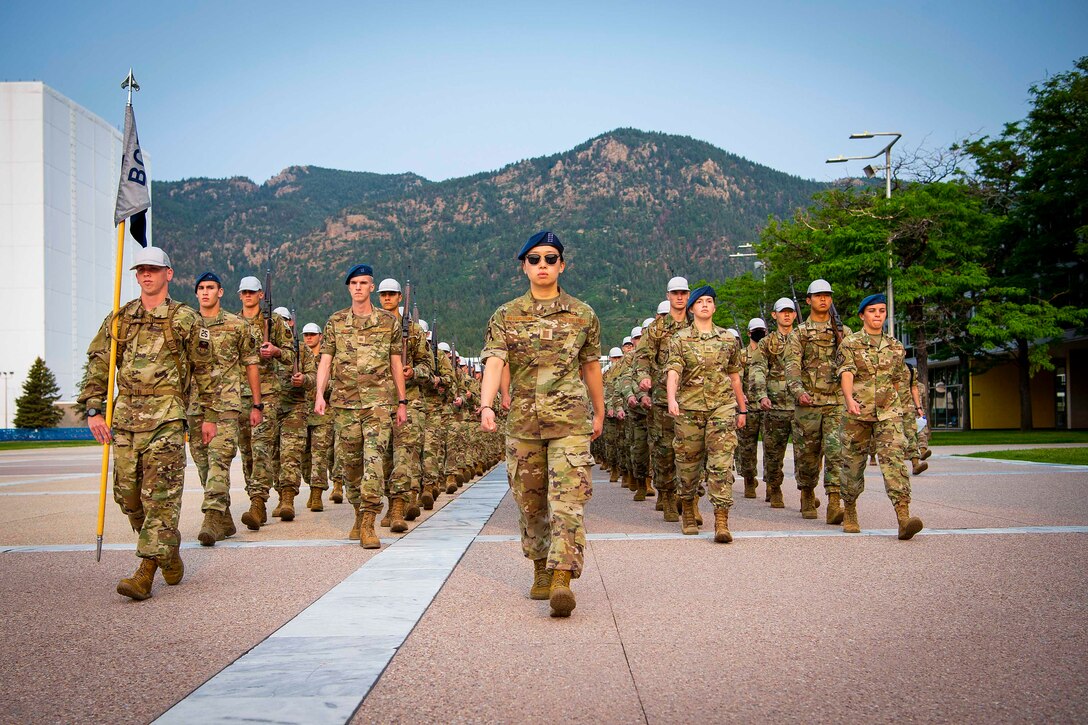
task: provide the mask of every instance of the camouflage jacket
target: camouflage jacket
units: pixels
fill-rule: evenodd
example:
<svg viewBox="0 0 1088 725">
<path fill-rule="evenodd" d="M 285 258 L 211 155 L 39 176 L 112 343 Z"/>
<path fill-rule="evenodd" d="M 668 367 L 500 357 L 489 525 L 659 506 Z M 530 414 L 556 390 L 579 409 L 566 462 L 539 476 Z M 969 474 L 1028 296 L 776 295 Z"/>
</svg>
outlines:
<svg viewBox="0 0 1088 725">
<path fill-rule="evenodd" d="M 742 380 L 743 389 L 747 399 L 746 408 L 751 413 L 759 413 L 759 391 L 766 389 L 767 366 L 759 351 L 758 344 L 754 347 L 750 344 L 744 346 L 741 351 L 741 363 L 743 367 Z"/>
<path fill-rule="evenodd" d="M 325 325 L 321 350 L 322 355 L 329 354 L 332 358 L 332 394 L 330 405 L 335 408 L 352 409 L 369 409 L 377 407 L 396 407 L 397 393 L 391 367 L 391 356 L 400 356 L 400 339 L 395 316 L 375 306 L 369 315 L 356 316 L 349 307 L 333 314 Z"/>
<path fill-rule="evenodd" d="M 246 366 L 259 364 L 260 360 L 258 352 L 261 340 L 241 317 L 221 309 L 217 316 L 202 319 L 209 332 L 216 359 L 213 374 L 218 395 L 208 408 L 221 414 L 229 412 L 244 413 L 242 400 L 243 388 L 247 386 Z M 204 413 L 195 391 L 196 381 L 194 380 L 187 414 L 191 416 L 200 416 Z"/>
<path fill-rule="evenodd" d="M 271 330 L 271 343 L 281 350 L 280 358 L 260 358 L 259 371 L 262 398 L 280 392 L 282 372 L 285 367 L 291 369 L 294 364 L 293 335 L 288 323 L 279 315 L 273 312 Z M 245 318 L 243 314 L 238 314 L 251 328 L 261 344 L 264 339 L 266 318 L 263 312 L 252 318 Z M 253 397 L 248 381 L 244 377 L 242 392 L 243 397 Z"/>
<path fill-rule="evenodd" d="M 797 344 L 787 349 L 786 372 L 788 389 L 798 403 L 801 395 L 807 393 L 813 398 L 812 405 L 840 405 L 844 402 L 836 370 L 840 361 L 835 338 L 834 322 L 814 322 L 809 318 L 796 327 Z M 843 329 L 844 338 L 852 332 L 844 324 Z"/>
<path fill-rule="evenodd" d="M 206 421 L 217 422 L 218 415 L 211 405 L 218 396 L 214 377 L 215 357 L 211 335 L 196 310 L 168 298 L 153 309 L 145 310 L 140 299 L 129 301 L 119 310 L 116 382 L 118 390 L 111 424 L 118 429 L 135 432 L 149 432 L 167 422 L 186 419 L 187 399 L 191 389 L 196 391 L 196 403 L 208 411 Z M 88 366 L 79 401 L 87 407 L 103 409 L 107 395 L 112 319 L 113 312 L 105 320 L 88 348 Z"/>
<path fill-rule="evenodd" d="M 614 411 L 623 405 L 616 391 L 615 381 L 620 370 L 620 363 L 617 362 L 610 365 L 607 371 L 603 373 L 602 379 L 604 387 L 604 393 L 606 409 Z"/>
<path fill-rule="evenodd" d="M 308 412 L 307 421 L 307 425 L 313 426 L 314 425 L 331 424 L 332 420 L 331 407 L 326 409 L 325 414 L 319 415 L 313 411 L 316 400 L 316 371 L 312 387 L 306 388 L 306 403 Z M 316 352 L 304 345 L 299 349 L 303 359 L 310 358 L 314 367 L 315 372 L 320 361 L 320 349 Z M 330 382 L 325 392 L 327 401 L 332 388 L 330 376 Z"/>
<path fill-rule="evenodd" d="M 900 417 L 902 413 L 902 406 L 899 390 L 906 392 L 909 382 L 908 373 L 904 364 L 905 350 L 897 340 L 884 334 L 877 336 L 875 340 L 862 330 L 845 337 L 840 347 L 842 361 L 837 370 L 839 377 L 845 372 L 854 373 L 853 396 L 861 407 L 861 415 L 845 414 L 849 417 L 864 421 L 882 421 Z"/>
<path fill-rule="evenodd" d="M 776 328 L 759 342 L 759 350 L 767 369 L 765 387 L 756 389 L 756 403 L 764 397 L 770 398 L 773 410 L 786 410 L 791 411 L 795 409 L 795 402 L 787 387 L 786 370 L 786 360 L 790 354 L 797 356 L 796 348 L 791 354 L 789 347 L 797 344 L 797 333 L 795 329 L 785 336 Z"/>
<path fill-rule="evenodd" d="M 490 318 L 481 358 L 499 357 L 510 366 L 512 404 L 507 431 L 511 437 L 533 439 L 551 439 L 574 435 L 592 434 L 588 391 L 580 376 L 581 365 L 596 361 L 600 354 L 600 327 L 598 318 L 591 307 L 560 290 L 559 297 L 548 300 L 535 300 L 530 292 L 501 306 Z"/>
<path fill-rule="evenodd" d="M 431 383 L 433 363 L 425 332 L 417 323 L 410 321 L 409 326 L 407 344 L 407 358 L 402 361 L 402 365 L 413 367 L 413 377 L 405 381 L 406 389 L 406 397 L 410 402 L 419 401 L 424 397 L 425 391 L 432 388 Z M 397 326 L 396 335 L 398 350 L 403 350 L 403 337 L 401 327 L 401 317 L 397 314 Z"/>
<path fill-rule="evenodd" d="M 638 416 L 647 414 L 647 409 L 641 405 L 641 398 L 649 393 L 640 390 L 637 369 L 636 371 L 634 357 L 638 349 L 637 345 L 632 351 L 624 355 L 621 368 L 615 380 L 616 391 L 620 399 L 622 407 L 629 415 L 633 414 Z M 632 395 L 636 398 L 637 402 L 635 406 L 631 406 L 627 403 Z"/>
<path fill-rule="evenodd" d="M 438 370 L 432 375 L 439 378 L 439 383 L 437 387 L 432 387 L 425 396 L 425 408 L 444 417 L 454 416 L 458 409 L 453 405 L 453 401 L 458 395 L 458 383 L 457 374 L 448 354 L 440 350 L 437 353 Z"/>
<path fill-rule="evenodd" d="M 639 345 L 635 347 L 633 364 L 636 387 L 642 379 L 648 378 L 652 381 L 651 397 L 654 404 L 664 406 L 668 404 L 665 383 L 665 366 L 669 350 L 669 341 L 675 334 L 689 326 L 687 321 L 676 321 L 670 314 L 656 319 L 649 327 L 644 330 Z"/>
<path fill-rule="evenodd" d="M 729 375 L 741 373 L 740 342 L 722 327 L 714 326 L 712 332 L 701 332 L 691 325 L 672 336 L 668 348 L 665 366 L 665 372 L 676 372 L 679 377 L 676 396 L 679 407 L 686 411 L 711 411 L 719 408 L 738 406 Z"/>
<path fill-rule="evenodd" d="M 281 371 L 279 405 L 284 406 L 292 406 L 309 403 L 312 412 L 316 391 L 316 374 L 318 361 L 300 341 L 299 352 L 299 370 L 303 375 L 303 382 L 301 386 L 294 386 L 292 380 L 294 372 L 294 364 L 285 368 Z"/>
</svg>

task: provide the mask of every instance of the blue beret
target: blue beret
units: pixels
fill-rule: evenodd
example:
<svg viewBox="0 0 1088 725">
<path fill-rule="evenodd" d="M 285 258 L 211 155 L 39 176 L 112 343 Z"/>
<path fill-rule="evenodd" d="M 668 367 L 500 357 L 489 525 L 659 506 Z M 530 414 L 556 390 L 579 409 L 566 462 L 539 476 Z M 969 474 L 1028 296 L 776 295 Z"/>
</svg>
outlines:
<svg viewBox="0 0 1088 725">
<path fill-rule="evenodd" d="M 213 272 L 207 271 L 197 278 L 194 288 L 194 292 L 199 285 L 199 284 L 205 281 L 213 281 L 222 287 L 221 279 Z"/>
<path fill-rule="evenodd" d="M 716 293 L 713 287 L 709 285 L 703 285 L 691 291 L 687 305 L 687 309 L 690 310 L 695 301 L 701 297 L 708 296 L 716 300 Z"/>
<path fill-rule="evenodd" d="M 557 249 L 562 258 L 564 246 L 558 237 L 551 231 L 546 230 L 538 233 L 529 238 L 518 254 L 517 259 L 522 261 L 530 250 L 537 246 L 544 245 L 552 246 Z"/>
<path fill-rule="evenodd" d="M 345 286 L 355 277 L 360 276 L 369 276 L 373 277 L 373 271 L 370 265 L 362 264 L 357 264 L 349 271 L 345 280 Z"/>
<path fill-rule="evenodd" d="M 877 294 L 872 294 L 864 298 L 861 302 L 858 309 L 858 315 L 862 314 L 866 307 L 877 304 L 887 304 L 887 299 L 885 293 L 875 293 Z"/>
</svg>

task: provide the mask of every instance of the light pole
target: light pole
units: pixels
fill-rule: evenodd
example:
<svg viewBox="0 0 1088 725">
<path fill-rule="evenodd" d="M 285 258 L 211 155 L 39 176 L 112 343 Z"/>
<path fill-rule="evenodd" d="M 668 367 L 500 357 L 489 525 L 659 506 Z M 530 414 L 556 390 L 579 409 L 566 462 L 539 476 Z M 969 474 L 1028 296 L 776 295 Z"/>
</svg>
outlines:
<svg viewBox="0 0 1088 725">
<path fill-rule="evenodd" d="M 755 248 L 751 243 L 745 243 L 737 246 L 737 250 L 748 250 L 750 251 L 742 252 L 738 251 L 729 255 L 730 258 L 741 258 L 758 257 L 758 254 L 750 250 Z M 754 263 L 754 268 L 763 270 L 762 276 L 763 290 L 763 297 L 766 298 L 766 267 L 765 263 L 757 259 Z M 763 306 L 763 302 L 761 299 L 760 306 L 760 312 L 761 316 L 765 316 L 765 312 Z"/>
<path fill-rule="evenodd" d="M 10 428 L 9 419 L 8 415 L 9 411 L 8 405 L 8 381 L 10 377 L 14 376 L 14 371 L 0 371 L 0 376 L 3 380 L 4 412 L 4 428 Z"/>
<path fill-rule="evenodd" d="M 825 163 L 841 163 L 853 160 L 867 160 L 876 158 L 883 154 L 886 158 L 884 167 L 886 179 L 885 199 L 891 199 L 891 149 L 903 134 L 895 132 L 864 132 L 850 135 L 849 139 L 870 139 L 878 136 L 885 137 L 894 137 L 881 151 L 869 156 L 856 156 L 850 157 L 840 156 L 827 159 Z M 889 272 L 887 280 L 888 316 L 888 334 L 894 338 L 894 293 L 891 272 L 893 261 L 890 237 L 888 243 L 888 262 Z M 863 170 L 867 177 L 872 178 L 880 168 L 868 164 Z"/>
</svg>

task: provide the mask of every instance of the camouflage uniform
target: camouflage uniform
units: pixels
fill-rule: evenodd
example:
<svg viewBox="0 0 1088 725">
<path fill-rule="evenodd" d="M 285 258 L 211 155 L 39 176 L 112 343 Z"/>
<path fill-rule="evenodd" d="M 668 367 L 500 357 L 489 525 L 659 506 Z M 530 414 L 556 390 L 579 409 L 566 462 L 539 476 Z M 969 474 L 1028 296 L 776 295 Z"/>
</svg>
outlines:
<svg viewBox="0 0 1088 725">
<path fill-rule="evenodd" d="M 325 325 L 321 353 L 332 357 L 332 397 L 330 403 L 333 410 L 336 439 L 336 457 L 341 460 L 348 500 L 361 512 L 381 512 L 384 475 L 383 453 L 390 443 L 392 424 L 390 411 L 396 407 L 396 390 L 391 368 L 391 356 L 400 354 L 400 341 L 394 315 L 375 307 L 369 315 L 355 315 L 350 308 L 333 313 Z M 406 491 L 393 486 L 393 498 L 403 497 Z"/>
<path fill-rule="evenodd" d="M 740 354 L 741 364 L 743 368 L 742 381 L 745 393 L 747 414 L 745 427 L 737 430 L 738 442 L 735 453 L 736 467 L 741 476 L 746 479 L 755 479 L 757 475 L 757 447 L 760 433 L 762 418 L 759 406 L 758 391 L 766 389 L 766 366 L 761 362 L 758 345 L 749 345 L 744 346 Z M 766 473 L 766 462 L 764 468 Z"/>
<path fill-rule="evenodd" d="M 904 463 L 904 440 L 900 394 L 897 389 L 908 385 L 904 348 L 897 340 L 884 334 L 870 336 L 864 330 L 847 336 L 839 347 L 843 358 L 836 373 L 852 372 L 854 376 L 854 398 L 861 406 L 861 415 L 843 414 L 843 437 L 845 462 L 841 496 L 846 504 L 854 504 L 864 489 L 864 477 L 870 441 L 874 441 L 887 493 L 893 504 L 910 501 L 910 483 Z"/>
<path fill-rule="evenodd" d="M 678 332 L 688 327 L 687 321 L 677 321 L 670 314 L 656 319 L 643 332 L 643 336 L 633 352 L 633 363 L 636 386 L 642 379 L 649 378 L 652 384 L 651 393 L 653 407 L 649 415 L 649 430 L 648 434 L 655 485 L 661 491 L 668 492 L 676 489 L 677 481 L 675 457 L 673 448 L 674 432 L 674 419 L 668 414 L 665 380 L 665 363 L 669 350 L 669 341 Z"/>
<path fill-rule="evenodd" d="M 116 377 L 118 392 L 113 412 L 114 460 L 114 500 L 134 525 L 142 518 L 136 556 L 166 563 L 180 544 L 179 521 L 186 462 L 184 448 L 187 393 L 192 379 L 206 421 L 218 423 L 218 411 L 210 406 L 217 396 L 213 374 L 215 357 L 210 334 L 196 311 L 169 298 L 147 311 L 139 298 L 128 303 L 119 310 L 118 345 Z M 105 320 L 88 348 L 88 366 L 79 401 L 88 407 L 102 409 L 107 393 L 112 313 Z"/>
<path fill-rule="evenodd" d="M 634 358 L 635 350 L 625 354 L 622 368 L 617 377 L 617 390 L 622 397 L 623 405 L 626 414 L 624 427 L 625 435 L 625 452 L 628 457 L 628 471 L 638 483 L 649 475 L 649 442 L 648 438 L 649 422 L 649 412 L 640 402 L 644 394 L 639 389 L 638 382 L 635 378 Z M 632 396 L 636 397 L 636 405 L 628 406 L 628 399 Z"/>
<path fill-rule="evenodd" d="M 208 406 L 217 412 L 217 434 L 210 444 L 205 445 L 200 434 L 201 426 L 205 419 L 204 410 L 195 393 L 195 380 L 188 410 L 189 447 L 205 493 L 201 509 L 205 512 L 212 510 L 226 513 L 230 505 L 230 467 L 238 447 L 239 419 L 244 416 L 248 422 L 249 408 L 243 408 L 242 394 L 243 382 L 246 378 L 246 366 L 258 364 L 260 340 L 239 316 L 221 310 L 215 317 L 202 319 L 209 332 L 216 359 L 214 373 L 219 396 Z"/>
<path fill-rule="evenodd" d="M 711 332 L 701 332 L 692 325 L 676 333 L 669 342 L 664 370 L 679 375 L 676 398 L 681 412 L 675 423 L 674 446 L 681 498 L 686 501 L 694 500 L 704 475 L 710 500 L 716 508 L 730 508 L 733 502 L 733 456 L 737 441 L 737 403 L 729 375 L 741 373 L 740 342 L 723 328 L 715 326 Z"/>
<path fill-rule="evenodd" d="M 788 389 L 798 404 L 794 414 L 793 433 L 797 486 L 799 490 L 812 490 L 818 485 L 821 463 L 824 463 L 824 486 L 827 493 L 839 493 L 843 461 L 841 432 L 844 401 L 836 370 L 839 360 L 833 321 L 815 322 L 810 317 L 799 325 L 793 340 L 787 348 L 786 371 Z M 801 405 L 799 399 L 806 392 L 812 399 L 811 405 Z M 842 335 L 850 335 L 849 327 L 843 326 Z"/>
<path fill-rule="evenodd" d="M 299 348 L 299 370 L 303 375 L 303 382 L 299 387 L 292 384 L 293 366 L 284 368 L 281 374 L 279 402 L 280 439 L 279 452 L 279 465 L 276 481 L 276 489 L 281 498 L 284 493 L 298 494 L 303 465 L 303 456 L 306 445 L 309 414 L 313 412 L 317 362 L 314 356 Z"/>
<path fill-rule="evenodd" d="M 438 365 L 433 377 L 439 377 L 439 386 L 425 392 L 423 399 L 425 428 L 422 463 L 423 467 L 422 473 L 424 484 L 435 487 L 435 492 L 442 490 L 447 472 L 447 451 L 449 438 L 448 433 L 454 410 L 452 400 L 456 397 L 453 366 L 446 352 L 440 350 L 432 354 L 432 365 L 436 357 Z"/>
<path fill-rule="evenodd" d="M 260 358 L 259 368 L 263 418 L 262 423 L 253 429 L 249 424 L 248 415 L 239 418 L 239 445 L 242 455 L 246 491 L 251 500 L 267 501 L 275 480 L 279 443 L 279 407 L 280 373 L 283 367 L 292 367 L 294 363 L 291 331 L 287 323 L 280 315 L 272 313 L 271 342 L 282 351 L 280 358 Z M 262 312 L 251 319 L 243 318 L 257 337 L 264 341 L 265 319 Z M 252 393 L 247 379 L 243 378 L 242 395 L 243 409 L 247 411 L 252 408 Z"/>
<path fill-rule="evenodd" d="M 794 415 L 795 403 L 787 388 L 785 365 L 787 350 L 796 337 L 796 331 L 792 330 L 788 335 L 784 335 L 776 328 L 760 341 L 759 350 L 762 363 L 766 365 L 765 388 L 758 388 L 756 403 L 764 397 L 770 398 L 772 408 L 762 412 L 762 431 L 764 439 L 764 481 L 771 488 L 781 487 L 783 480 L 783 466 L 786 448 L 790 434 Z"/>
<path fill-rule="evenodd" d="M 333 440 L 332 417 L 329 410 L 319 416 L 314 410 L 316 399 L 316 377 L 315 386 L 306 390 L 307 428 L 306 442 L 302 459 L 302 479 L 311 489 L 326 490 L 329 484 L 329 472 Z M 304 358 L 309 355 L 315 366 L 318 365 L 320 352 L 315 353 L 308 348 L 301 353 Z M 330 391 L 326 390 L 326 396 Z"/>
<path fill-rule="evenodd" d="M 414 369 L 413 377 L 406 381 L 407 420 L 404 425 L 393 430 L 391 447 L 384 460 L 389 484 L 386 489 L 420 493 L 422 486 L 422 459 L 426 422 L 426 409 L 422 387 L 430 385 L 432 361 L 426 338 L 426 334 L 418 324 L 410 321 L 407 345 L 407 360 L 402 363 Z M 402 335 L 398 316 L 397 342 L 398 351 L 402 351 Z"/>
<path fill-rule="evenodd" d="M 504 304 L 491 316 L 481 358 L 498 357 L 510 367 L 512 404 L 507 425 L 506 449 L 509 483 L 519 507 L 523 553 L 534 561 L 547 557 L 547 568 L 581 574 L 585 544 L 584 505 L 592 496 L 590 441 L 592 430 L 588 393 L 580 377 L 581 365 L 598 360 L 600 353 L 598 318 L 590 307 L 561 290 L 557 299 L 535 300 L 530 293 Z"/>
</svg>

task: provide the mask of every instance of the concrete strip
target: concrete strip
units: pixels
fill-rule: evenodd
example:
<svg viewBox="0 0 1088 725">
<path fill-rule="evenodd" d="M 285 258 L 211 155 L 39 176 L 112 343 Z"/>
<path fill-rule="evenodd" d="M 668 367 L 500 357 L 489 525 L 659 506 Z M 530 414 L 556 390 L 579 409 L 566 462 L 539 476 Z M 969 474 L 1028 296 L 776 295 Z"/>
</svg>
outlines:
<svg viewBox="0 0 1088 725">
<path fill-rule="evenodd" d="M 981 457 L 977 456 L 961 455 L 948 456 L 947 458 L 966 459 L 991 463 L 997 463 L 1022 466 L 1044 467 L 1053 470 L 1075 472 L 1088 472 L 1088 465 L 1067 464 L 1033 461 Z"/>
<path fill-rule="evenodd" d="M 54 481 L 71 480 L 86 478 L 97 476 L 97 474 L 87 473 L 79 474 L 63 474 L 59 475 L 53 474 L 34 476 L 11 481 L 5 481 L 0 483 L 0 487 L 6 487 L 37 484 Z"/>
<path fill-rule="evenodd" d="M 504 467 L 500 467 L 466 490 L 434 516 L 369 561 L 269 637 L 167 711 L 156 722 L 170 724 L 260 722 L 293 723 L 347 723 L 508 491 Z"/>
</svg>

